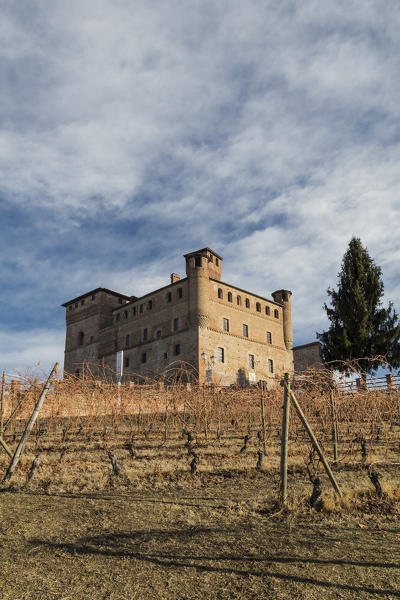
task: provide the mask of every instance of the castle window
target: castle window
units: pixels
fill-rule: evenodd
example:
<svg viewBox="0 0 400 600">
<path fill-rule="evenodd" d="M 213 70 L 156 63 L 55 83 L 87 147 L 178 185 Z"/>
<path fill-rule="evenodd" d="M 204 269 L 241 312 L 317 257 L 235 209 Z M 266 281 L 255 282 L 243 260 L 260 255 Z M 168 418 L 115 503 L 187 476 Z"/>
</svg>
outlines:
<svg viewBox="0 0 400 600">
<path fill-rule="evenodd" d="M 167 360 L 168 356 L 167 352 L 164 352 L 164 360 Z"/>
<path fill-rule="evenodd" d="M 128 346 L 129 346 L 130 340 L 130 336 L 128 333 L 126 336 L 125 345 Z"/>
<path fill-rule="evenodd" d="M 166 295 L 166 299 L 167 303 L 170 303 L 172 300 L 172 293 L 170 292 L 169 291 Z"/>
<path fill-rule="evenodd" d="M 84 332 L 82 331 L 80 331 L 78 337 L 78 345 L 83 345 L 84 343 Z"/>
<path fill-rule="evenodd" d="M 147 308 L 148 310 L 152 310 L 153 305 L 152 300 L 149 300 L 148 303 Z"/>
<path fill-rule="evenodd" d="M 120 304 L 124 303 L 123 302 L 122 298 L 118 298 L 118 303 Z"/>
<path fill-rule="evenodd" d="M 261 305 L 258 301 L 256 304 L 256 310 L 257 312 L 261 312 Z"/>
<path fill-rule="evenodd" d="M 239 294 L 237 297 L 237 305 L 241 306 L 242 302 L 241 297 Z"/>
<path fill-rule="evenodd" d="M 195 257 L 195 266 L 197 267 L 201 267 L 202 265 L 202 257 L 198 255 L 198 256 Z"/>
<path fill-rule="evenodd" d="M 124 319 L 127 319 L 128 317 L 128 312 L 126 309 L 123 313 Z"/>
<path fill-rule="evenodd" d="M 95 300 L 95 296 L 94 293 L 91 297 L 91 300 L 94 301 Z"/>
<path fill-rule="evenodd" d="M 218 291 L 218 298 L 221 299 L 223 298 L 223 292 L 221 288 L 219 288 Z"/>
<path fill-rule="evenodd" d="M 267 306 L 265 308 L 266 315 L 270 315 L 270 308 L 271 307 Z"/>
<path fill-rule="evenodd" d="M 143 313 L 143 304 L 140 304 L 139 308 L 139 312 L 142 313 Z"/>
<path fill-rule="evenodd" d="M 84 305 L 85 303 L 85 299 L 82 299 L 81 301 L 81 305 Z"/>
<path fill-rule="evenodd" d="M 143 341 L 146 341 L 148 338 L 148 330 L 146 327 L 143 331 Z"/>
<path fill-rule="evenodd" d="M 219 266 L 219 260 L 216 256 L 216 266 Z"/>
<path fill-rule="evenodd" d="M 120 320 L 120 313 L 117 313 L 116 318 L 115 317 L 116 322 L 119 322 Z"/>
<path fill-rule="evenodd" d="M 161 330 L 157 330 L 156 335 L 157 339 L 160 339 L 162 335 L 162 331 Z"/>
<path fill-rule="evenodd" d="M 211 254 L 209 257 L 209 262 L 213 262 L 213 257 Z"/>
<path fill-rule="evenodd" d="M 75 308 L 78 308 L 78 302 L 75 303 Z"/>
<path fill-rule="evenodd" d="M 277 319 L 279 319 L 279 312 L 276 308 L 274 311 L 274 317 Z"/>
<path fill-rule="evenodd" d="M 76 369 L 75 374 L 78 379 L 80 377 L 80 373 L 79 369 Z"/>
<path fill-rule="evenodd" d="M 229 319 L 225 318 L 223 318 L 223 331 L 225 332 L 229 332 Z"/>
<path fill-rule="evenodd" d="M 250 301 L 247 297 L 245 300 L 245 304 L 246 308 L 250 308 Z"/>
<path fill-rule="evenodd" d="M 72 306 L 71 304 L 68 308 L 69 311 L 71 311 L 73 307 Z"/>
<path fill-rule="evenodd" d="M 93 334 L 91 337 L 90 335 L 90 343 L 93 343 L 94 339 L 94 338 Z"/>
<path fill-rule="evenodd" d="M 143 354 L 142 352 L 142 357 L 141 361 L 142 363 L 146 363 L 147 361 L 147 356 L 145 352 Z"/>
<path fill-rule="evenodd" d="M 249 367 L 250 369 L 254 369 L 255 364 L 254 355 L 250 354 L 248 356 L 248 361 Z"/>
<path fill-rule="evenodd" d="M 178 298 L 182 298 L 183 296 L 183 290 L 182 288 L 178 288 Z"/>
<path fill-rule="evenodd" d="M 219 362 L 224 363 L 225 362 L 224 357 L 224 348 L 220 347 L 218 347 L 218 360 Z"/>
<path fill-rule="evenodd" d="M 175 347 L 175 355 L 179 355 L 181 352 L 180 344 L 176 344 Z"/>
<path fill-rule="evenodd" d="M 272 359 L 268 359 L 268 372 L 272 374 L 274 372 L 274 368 L 273 361 Z"/>
<path fill-rule="evenodd" d="M 125 359 L 125 367 L 129 367 L 130 361 L 129 356 L 126 356 Z"/>
<path fill-rule="evenodd" d="M 136 316 L 137 312 L 137 310 L 136 306 L 132 308 L 133 312 L 133 316 Z"/>
<path fill-rule="evenodd" d="M 230 292 L 228 292 L 228 297 L 227 295 L 228 302 L 232 302 L 232 293 Z"/>
<path fill-rule="evenodd" d="M 243 324 L 243 335 L 244 337 L 248 337 L 248 326 L 247 324 Z"/>
<path fill-rule="evenodd" d="M 272 333 L 268 331 L 267 332 L 267 342 L 268 344 L 272 344 Z"/>
<path fill-rule="evenodd" d="M 173 321 L 173 330 L 176 331 L 178 330 L 179 326 L 179 318 L 175 318 Z"/>
</svg>

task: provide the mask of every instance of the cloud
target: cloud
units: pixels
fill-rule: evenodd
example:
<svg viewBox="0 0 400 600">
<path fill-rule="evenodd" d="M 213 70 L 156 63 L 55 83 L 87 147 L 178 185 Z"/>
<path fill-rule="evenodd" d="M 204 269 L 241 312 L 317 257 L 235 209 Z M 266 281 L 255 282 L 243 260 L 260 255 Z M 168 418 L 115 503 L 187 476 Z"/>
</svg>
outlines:
<svg viewBox="0 0 400 600">
<path fill-rule="evenodd" d="M 100 284 L 136 296 L 166 284 L 171 271 L 183 272 L 183 253 L 208 245 L 224 256 L 223 279 L 262 294 L 284 286 L 293 290 L 295 342 L 309 342 L 326 323 L 322 307 L 328 285 L 334 285 L 343 254 L 352 235 L 359 236 L 383 270 L 386 296 L 400 306 L 398 274 L 399 186 L 399 12 L 394 0 L 378 6 L 376 2 L 342 2 L 245 2 L 153 2 L 55 0 L 51 3 L 5 3 L 0 27 L 3 43 L 1 53 L 0 207 L 3 229 L 1 236 L 3 328 L 6 332 L 55 331 L 62 346 L 63 314 L 60 303 Z"/>
</svg>

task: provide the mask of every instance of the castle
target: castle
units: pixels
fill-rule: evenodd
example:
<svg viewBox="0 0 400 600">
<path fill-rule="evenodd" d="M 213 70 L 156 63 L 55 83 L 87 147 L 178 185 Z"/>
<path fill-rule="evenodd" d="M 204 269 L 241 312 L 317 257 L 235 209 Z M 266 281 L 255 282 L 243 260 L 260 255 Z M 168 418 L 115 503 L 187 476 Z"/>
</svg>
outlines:
<svg viewBox="0 0 400 600">
<path fill-rule="evenodd" d="M 272 385 L 287 371 L 293 372 L 291 305 L 291 292 L 287 290 L 274 291 L 270 300 L 221 281 L 222 258 L 208 247 L 185 255 L 186 277 L 181 279 L 176 273 L 171 274 L 170 284 L 140 297 L 127 296 L 105 288 L 99 287 L 63 304 L 66 309 L 66 337 L 64 371 L 80 377 L 85 364 L 107 366 L 115 371 L 117 356 L 121 357 L 123 350 L 122 368 L 125 379 L 143 376 L 152 376 L 164 372 L 171 363 L 190 365 L 199 382 L 220 385 L 255 383 L 262 381 Z"/>
</svg>

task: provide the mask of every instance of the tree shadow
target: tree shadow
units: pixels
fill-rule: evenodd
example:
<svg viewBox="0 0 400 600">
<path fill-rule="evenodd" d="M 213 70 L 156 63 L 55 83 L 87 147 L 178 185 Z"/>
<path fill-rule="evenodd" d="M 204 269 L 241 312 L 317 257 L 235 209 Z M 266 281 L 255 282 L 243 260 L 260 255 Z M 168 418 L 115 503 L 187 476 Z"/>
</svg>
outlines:
<svg viewBox="0 0 400 600">
<path fill-rule="evenodd" d="M 400 569 L 400 562 L 382 562 L 335 559 L 304 558 L 297 556 L 275 556 L 272 552 L 259 556 L 237 553 L 204 553 L 205 536 L 211 538 L 216 535 L 236 534 L 242 536 L 243 532 L 241 528 L 232 529 L 220 528 L 192 527 L 194 528 L 165 530 L 159 529 L 134 531 L 129 533 L 115 533 L 81 538 L 72 542 L 59 543 L 37 539 L 30 540 L 30 545 L 66 551 L 73 555 L 97 555 L 116 558 L 130 558 L 163 567 L 192 568 L 199 572 L 218 573 L 241 576 L 270 577 L 284 581 L 313 585 L 328 589 L 335 588 L 339 590 L 396 598 L 400 598 L 400 592 L 367 586 L 361 586 L 300 576 L 272 570 L 277 565 L 351 566 L 369 568 Z M 146 544 L 154 549 L 154 540 L 160 545 L 170 546 L 178 544 L 185 548 L 185 553 L 178 553 L 175 549 L 164 551 L 145 550 Z M 193 545 L 197 540 L 200 553 L 194 553 Z M 191 543 L 190 550 L 185 546 Z"/>
</svg>

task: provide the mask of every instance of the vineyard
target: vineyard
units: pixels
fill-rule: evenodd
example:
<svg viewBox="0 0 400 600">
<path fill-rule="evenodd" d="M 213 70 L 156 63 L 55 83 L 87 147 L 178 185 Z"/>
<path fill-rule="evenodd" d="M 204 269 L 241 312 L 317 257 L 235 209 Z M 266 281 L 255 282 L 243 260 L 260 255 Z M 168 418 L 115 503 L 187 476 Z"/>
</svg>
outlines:
<svg viewBox="0 0 400 600">
<path fill-rule="evenodd" d="M 8 485 L 41 489 L 49 492 L 94 492 L 119 487 L 126 489 L 204 487 L 208 481 L 220 482 L 233 477 L 244 482 L 251 480 L 259 482 L 259 497 L 263 497 L 267 481 L 273 482 L 278 500 L 279 485 L 277 478 L 282 467 L 282 416 L 284 389 L 281 381 L 269 390 L 258 387 L 238 388 L 199 387 L 192 384 L 165 385 L 159 382 L 147 382 L 141 385 L 116 384 L 112 377 L 104 375 L 103 379 L 66 377 L 53 382 L 17 467 Z M 370 473 L 385 471 L 383 485 L 391 489 L 399 483 L 397 475 L 400 464 L 400 392 L 393 378 L 390 386 L 339 386 L 333 384 L 328 372 L 309 372 L 292 379 L 292 390 L 331 468 L 344 490 L 359 486 L 378 490 Z M 5 472 L 44 384 L 39 378 L 20 377 L 3 381 L 2 451 L 0 457 L 0 470 Z M 304 483 L 303 494 L 318 477 L 325 490 L 329 488 L 320 459 L 303 424 L 293 410 L 288 429 L 287 462 L 289 493 L 292 479 Z"/>
</svg>

